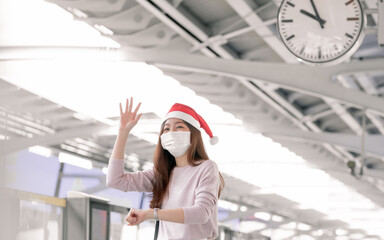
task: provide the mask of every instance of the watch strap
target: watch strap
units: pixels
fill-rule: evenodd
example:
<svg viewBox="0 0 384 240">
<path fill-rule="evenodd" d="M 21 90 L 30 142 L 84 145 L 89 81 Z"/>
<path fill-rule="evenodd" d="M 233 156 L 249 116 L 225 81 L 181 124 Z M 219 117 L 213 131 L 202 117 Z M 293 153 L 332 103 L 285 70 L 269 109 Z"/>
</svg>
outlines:
<svg viewBox="0 0 384 240">
<path fill-rule="evenodd" d="M 158 214 L 158 209 L 160 208 L 154 208 L 154 219 L 157 221 L 159 221 Z"/>
</svg>

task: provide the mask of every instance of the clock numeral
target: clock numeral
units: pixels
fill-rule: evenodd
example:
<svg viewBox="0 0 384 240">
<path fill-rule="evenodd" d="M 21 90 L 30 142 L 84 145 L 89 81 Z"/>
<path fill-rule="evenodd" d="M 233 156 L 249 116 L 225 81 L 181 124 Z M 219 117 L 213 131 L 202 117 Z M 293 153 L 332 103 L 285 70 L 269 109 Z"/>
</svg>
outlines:
<svg viewBox="0 0 384 240">
<path fill-rule="evenodd" d="M 321 59 L 322 55 L 322 53 L 321 48 L 318 48 L 318 58 Z"/>
<path fill-rule="evenodd" d="M 347 21 L 357 21 L 360 19 L 357 17 L 351 17 L 347 18 Z"/>
<path fill-rule="evenodd" d="M 294 33 L 293 35 L 292 35 L 287 38 L 286 37 L 286 41 L 288 41 L 295 37 Z"/>
<path fill-rule="evenodd" d="M 287 22 L 293 22 L 293 20 L 291 19 L 285 19 L 283 20 L 281 21 L 283 22 L 289 23 Z"/>
<path fill-rule="evenodd" d="M 347 2 L 344 4 L 347 5 L 351 4 L 354 0 L 351 0 Z"/>
<path fill-rule="evenodd" d="M 295 7 L 295 4 L 291 3 L 292 2 L 288 2 L 286 3 L 292 7 Z"/>
<path fill-rule="evenodd" d="M 303 45 L 300 51 L 301 56 L 302 55 L 304 51 L 306 46 L 304 45 Z"/>
<path fill-rule="evenodd" d="M 349 38 L 353 39 L 353 36 L 347 33 L 344 35 L 347 36 Z"/>
<path fill-rule="evenodd" d="M 334 45 L 334 48 L 337 52 L 338 50 L 338 49 L 337 45 Z"/>
</svg>

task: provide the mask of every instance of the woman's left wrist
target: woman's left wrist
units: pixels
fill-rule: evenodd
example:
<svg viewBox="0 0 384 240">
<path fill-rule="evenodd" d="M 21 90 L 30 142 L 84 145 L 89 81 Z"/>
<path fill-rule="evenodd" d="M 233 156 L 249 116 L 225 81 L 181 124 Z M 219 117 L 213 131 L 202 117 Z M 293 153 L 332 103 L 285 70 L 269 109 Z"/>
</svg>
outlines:
<svg viewBox="0 0 384 240">
<path fill-rule="evenodd" d="M 145 216 L 146 220 L 153 219 L 154 219 L 154 209 L 147 209 L 146 212 Z"/>
</svg>

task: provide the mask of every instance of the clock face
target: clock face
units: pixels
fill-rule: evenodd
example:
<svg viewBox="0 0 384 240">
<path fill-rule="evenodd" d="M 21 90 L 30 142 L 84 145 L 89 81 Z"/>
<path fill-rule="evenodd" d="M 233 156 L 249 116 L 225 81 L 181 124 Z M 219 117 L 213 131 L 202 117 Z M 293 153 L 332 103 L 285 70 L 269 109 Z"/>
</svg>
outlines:
<svg viewBox="0 0 384 240">
<path fill-rule="evenodd" d="M 283 0 L 278 13 L 278 31 L 281 39 L 287 48 L 297 57 L 305 62 L 314 63 L 342 62 L 356 51 L 360 44 L 363 38 L 362 29 L 364 20 L 361 6 L 359 0 Z"/>
</svg>

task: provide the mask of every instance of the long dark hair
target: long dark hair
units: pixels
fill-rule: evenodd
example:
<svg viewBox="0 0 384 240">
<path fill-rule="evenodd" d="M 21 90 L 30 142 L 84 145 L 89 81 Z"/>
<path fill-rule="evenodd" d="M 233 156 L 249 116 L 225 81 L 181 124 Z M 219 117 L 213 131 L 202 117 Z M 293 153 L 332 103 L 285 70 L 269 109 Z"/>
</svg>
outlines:
<svg viewBox="0 0 384 240">
<path fill-rule="evenodd" d="M 161 145 L 160 137 L 163 132 L 165 121 L 161 126 L 160 132 L 157 145 L 155 151 L 153 160 L 154 164 L 154 177 L 152 182 L 153 188 L 153 192 L 152 199 L 150 203 L 150 208 L 160 208 L 167 191 L 166 192 L 169 182 L 171 172 L 176 165 L 176 161 L 173 155 L 171 155 L 166 149 L 165 151 Z M 197 166 L 202 163 L 201 161 L 208 160 L 208 156 L 205 150 L 204 144 L 201 135 L 200 131 L 194 127 L 190 124 L 184 121 L 184 122 L 188 127 L 191 133 L 191 145 L 188 150 L 187 155 L 187 160 L 189 165 L 193 166 Z M 219 174 L 221 183 L 219 189 L 218 196 L 220 197 L 221 192 L 225 185 L 224 179 L 220 173 Z"/>
</svg>

